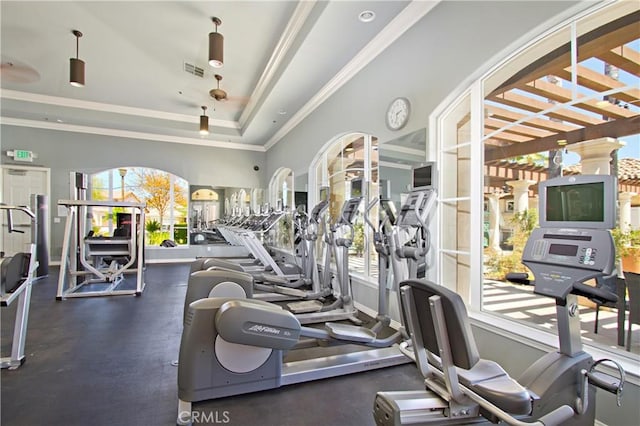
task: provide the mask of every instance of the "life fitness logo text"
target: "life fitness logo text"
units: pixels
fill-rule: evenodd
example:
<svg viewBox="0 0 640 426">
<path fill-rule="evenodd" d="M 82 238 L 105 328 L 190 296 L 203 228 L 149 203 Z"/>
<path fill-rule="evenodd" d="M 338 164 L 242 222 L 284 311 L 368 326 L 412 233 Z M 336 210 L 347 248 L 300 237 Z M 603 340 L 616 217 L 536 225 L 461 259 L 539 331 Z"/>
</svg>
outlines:
<svg viewBox="0 0 640 426">
<path fill-rule="evenodd" d="M 272 327 L 256 324 L 255 324 L 248 328 L 248 331 L 264 334 L 279 335 L 281 334 L 281 330 Z"/>
</svg>

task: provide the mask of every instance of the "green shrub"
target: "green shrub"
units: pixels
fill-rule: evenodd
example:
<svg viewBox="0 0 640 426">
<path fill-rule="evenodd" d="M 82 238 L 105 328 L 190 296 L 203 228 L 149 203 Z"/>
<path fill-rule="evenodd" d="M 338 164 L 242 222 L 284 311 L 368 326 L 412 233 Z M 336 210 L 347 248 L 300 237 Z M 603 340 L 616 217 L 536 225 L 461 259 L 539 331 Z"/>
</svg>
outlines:
<svg viewBox="0 0 640 426">
<path fill-rule="evenodd" d="M 524 247 L 532 231 L 538 225 L 538 212 L 534 209 L 516 212 L 510 222 L 514 227 L 512 236 L 507 242 L 513 246 L 512 252 L 499 252 L 491 248 L 484 249 L 484 274 L 486 278 L 500 280 L 504 280 L 507 273 L 512 272 L 530 272 L 521 262 Z"/>
<path fill-rule="evenodd" d="M 145 228 L 148 233 L 152 234 L 156 232 L 161 230 L 161 225 L 158 221 L 154 220 L 148 220 L 150 221 L 146 221 Z"/>
</svg>

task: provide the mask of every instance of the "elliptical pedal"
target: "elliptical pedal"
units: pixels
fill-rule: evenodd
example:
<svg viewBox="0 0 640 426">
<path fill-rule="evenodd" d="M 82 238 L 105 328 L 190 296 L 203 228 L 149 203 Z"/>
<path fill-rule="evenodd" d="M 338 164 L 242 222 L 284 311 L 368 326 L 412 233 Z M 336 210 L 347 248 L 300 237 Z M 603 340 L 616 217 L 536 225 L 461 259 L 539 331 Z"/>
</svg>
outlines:
<svg viewBox="0 0 640 426">
<path fill-rule="evenodd" d="M 305 313 L 320 312 L 324 305 L 321 301 L 317 300 L 308 300 L 306 301 L 301 301 L 288 303 L 286 306 L 289 311 L 295 314 Z"/>
<path fill-rule="evenodd" d="M 375 341 L 377 336 L 375 332 L 368 328 L 346 324 L 336 323 L 326 323 L 325 328 L 330 335 L 332 337 L 336 339 L 364 343 L 371 343 Z"/>
</svg>

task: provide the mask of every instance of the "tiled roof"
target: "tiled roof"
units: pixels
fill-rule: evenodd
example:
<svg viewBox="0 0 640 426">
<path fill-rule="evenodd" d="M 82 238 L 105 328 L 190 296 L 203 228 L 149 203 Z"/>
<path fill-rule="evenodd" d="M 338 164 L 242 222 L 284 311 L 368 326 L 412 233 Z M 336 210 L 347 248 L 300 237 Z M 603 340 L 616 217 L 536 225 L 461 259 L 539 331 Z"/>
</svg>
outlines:
<svg viewBox="0 0 640 426">
<path fill-rule="evenodd" d="M 635 180 L 640 179 L 640 159 L 630 158 L 622 158 L 618 160 L 618 177 L 620 181 Z M 566 175 L 567 174 L 580 174 L 582 168 L 580 163 L 563 168 Z"/>
</svg>

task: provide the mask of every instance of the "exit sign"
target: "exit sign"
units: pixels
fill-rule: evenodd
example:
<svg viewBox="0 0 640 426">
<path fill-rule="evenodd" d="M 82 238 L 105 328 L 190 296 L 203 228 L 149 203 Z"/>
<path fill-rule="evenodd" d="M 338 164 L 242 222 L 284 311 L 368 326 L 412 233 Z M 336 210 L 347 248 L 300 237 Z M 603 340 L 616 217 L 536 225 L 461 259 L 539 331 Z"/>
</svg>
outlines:
<svg viewBox="0 0 640 426">
<path fill-rule="evenodd" d="M 24 150 L 14 150 L 12 151 L 7 151 L 7 155 L 10 157 L 13 157 L 14 161 L 32 162 L 35 157 L 34 153 L 32 151 Z"/>
</svg>

